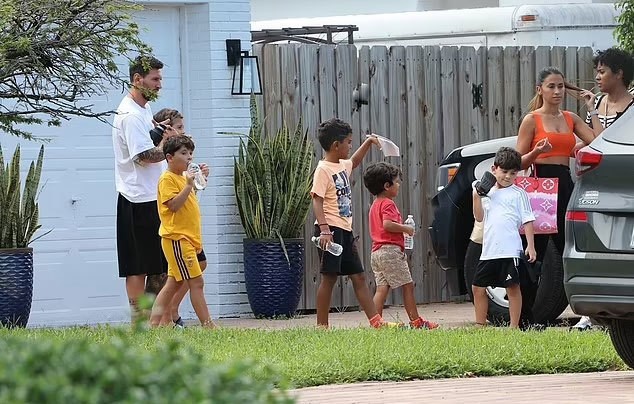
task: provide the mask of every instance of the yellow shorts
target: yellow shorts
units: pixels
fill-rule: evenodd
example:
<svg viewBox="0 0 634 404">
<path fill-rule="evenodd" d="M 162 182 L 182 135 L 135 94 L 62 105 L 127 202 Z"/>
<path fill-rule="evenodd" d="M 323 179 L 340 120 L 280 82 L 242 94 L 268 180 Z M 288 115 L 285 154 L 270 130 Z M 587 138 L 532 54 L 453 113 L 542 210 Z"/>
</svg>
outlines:
<svg viewBox="0 0 634 404">
<path fill-rule="evenodd" d="M 175 240 L 161 238 L 162 248 L 166 259 L 168 263 L 168 276 L 173 277 L 179 282 L 183 280 L 187 280 L 201 276 L 202 272 L 197 257 L 197 251 L 191 243 L 185 239 Z"/>
</svg>

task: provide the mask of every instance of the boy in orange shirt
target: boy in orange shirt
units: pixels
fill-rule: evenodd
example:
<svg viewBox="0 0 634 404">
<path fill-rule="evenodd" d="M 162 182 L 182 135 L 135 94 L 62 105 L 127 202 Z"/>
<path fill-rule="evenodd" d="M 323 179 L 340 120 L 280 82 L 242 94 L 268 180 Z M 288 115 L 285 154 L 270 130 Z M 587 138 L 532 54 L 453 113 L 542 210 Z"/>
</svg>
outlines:
<svg viewBox="0 0 634 404">
<path fill-rule="evenodd" d="M 318 140 L 325 152 L 324 157 L 318 164 L 315 171 L 311 193 L 316 221 L 315 232 L 320 237 L 321 279 L 317 294 L 317 325 L 327 328 L 332 292 L 334 286 L 340 276 L 347 275 L 352 282 L 355 294 L 372 327 L 396 326 L 398 324 L 385 322 L 374 306 L 366 280 L 363 267 L 360 260 L 352 230 L 352 196 L 350 178 L 353 169 L 358 166 L 373 144 L 380 146 L 378 139 L 370 135 L 349 160 L 349 155 L 352 145 L 352 130 L 350 125 L 339 119 L 333 118 L 320 124 L 318 131 Z M 339 257 L 324 251 L 331 241 L 343 246 L 343 252 Z"/>
</svg>

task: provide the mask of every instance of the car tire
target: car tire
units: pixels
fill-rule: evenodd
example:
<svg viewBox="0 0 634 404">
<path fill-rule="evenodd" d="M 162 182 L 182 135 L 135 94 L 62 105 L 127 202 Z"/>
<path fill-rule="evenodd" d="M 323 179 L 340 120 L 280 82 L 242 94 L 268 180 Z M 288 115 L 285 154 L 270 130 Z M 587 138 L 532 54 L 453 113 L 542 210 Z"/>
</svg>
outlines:
<svg viewBox="0 0 634 404">
<path fill-rule="evenodd" d="M 541 275 L 533 309 L 534 322 L 544 324 L 551 322 L 560 316 L 566 308 L 568 303 L 563 284 L 563 263 L 562 258 L 552 240 L 549 240 L 545 254 Z M 473 297 L 471 286 L 478 263 L 482 248 L 481 244 L 470 242 L 465 255 L 464 266 L 464 277 L 467 290 L 472 301 Z M 508 308 L 508 304 L 499 304 L 489 296 L 488 321 L 497 325 L 506 324 L 510 321 Z"/>
<path fill-rule="evenodd" d="M 541 275 L 533 309 L 534 320 L 536 323 L 547 324 L 558 318 L 568 306 L 568 302 L 564 287 L 564 271 L 562 255 L 559 252 L 552 239 L 550 239 L 547 246 L 543 259 Z"/>
<path fill-rule="evenodd" d="M 473 292 L 471 286 L 482 250 L 482 245 L 474 242 L 470 242 L 467 248 L 464 261 L 464 278 L 467 291 L 472 301 L 473 301 Z M 508 305 L 501 305 L 489 297 L 489 302 L 487 319 L 491 324 L 498 325 L 506 324 L 510 321 L 509 314 Z"/>
<path fill-rule="evenodd" d="M 612 320 L 612 321 L 609 327 L 609 332 L 613 345 L 619 356 L 630 368 L 634 368 L 634 321 L 622 320 Z"/>
</svg>

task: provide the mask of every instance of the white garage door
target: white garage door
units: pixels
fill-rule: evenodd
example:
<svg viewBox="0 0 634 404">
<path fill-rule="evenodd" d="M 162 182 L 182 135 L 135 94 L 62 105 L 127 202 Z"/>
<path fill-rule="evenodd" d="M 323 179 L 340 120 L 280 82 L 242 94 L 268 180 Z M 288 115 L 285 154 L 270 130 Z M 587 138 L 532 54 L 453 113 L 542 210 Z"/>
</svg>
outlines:
<svg viewBox="0 0 634 404">
<path fill-rule="evenodd" d="M 29 325 L 37 326 L 127 321 L 129 314 L 123 279 L 118 278 L 116 258 L 115 225 L 116 196 L 113 177 L 113 156 L 110 126 L 95 120 L 76 118 L 59 128 L 34 127 L 28 128 L 36 135 L 53 139 L 45 147 L 45 158 L 42 180 L 45 184 L 40 197 L 41 222 L 44 229 L 52 229 L 51 233 L 32 245 L 35 249 L 34 298 Z M 137 21 L 148 30 L 142 33 L 143 39 L 153 47 L 155 55 L 165 63 L 163 88 L 160 99 L 153 106 L 154 111 L 167 106 L 182 110 L 182 98 L 179 11 L 177 7 L 152 7 L 138 14 Z M 122 89 L 113 89 L 106 97 L 90 100 L 99 109 L 115 109 L 123 96 Z M 32 142 L 20 141 L 24 160 L 35 158 L 39 145 Z M 1 140 L 5 155 L 12 153 L 16 141 L 3 134 Z M 127 63 L 121 65 L 123 74 L 127 76 Z"/>
</svg>

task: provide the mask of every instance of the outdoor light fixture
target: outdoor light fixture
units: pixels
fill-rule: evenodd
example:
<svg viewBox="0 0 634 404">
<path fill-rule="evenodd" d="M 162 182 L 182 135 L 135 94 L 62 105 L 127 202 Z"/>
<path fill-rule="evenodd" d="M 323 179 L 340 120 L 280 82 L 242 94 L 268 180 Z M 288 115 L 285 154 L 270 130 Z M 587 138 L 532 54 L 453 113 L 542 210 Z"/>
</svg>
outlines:
<svg viewBox="0 0 634 404">
<path fill-rule="evenodd" d="M 248 51 L 241 51 L 240 39 L 226 39 L 227 60 L 228 66 L 233 66 L 232 90 L 231 95 L 262 95 L 262 90 L 259 65 L 258 57 L 249 55 Z"/>
</svg>

